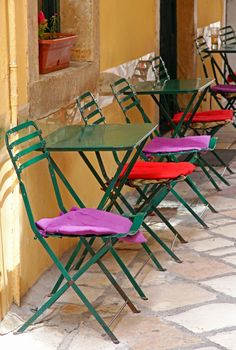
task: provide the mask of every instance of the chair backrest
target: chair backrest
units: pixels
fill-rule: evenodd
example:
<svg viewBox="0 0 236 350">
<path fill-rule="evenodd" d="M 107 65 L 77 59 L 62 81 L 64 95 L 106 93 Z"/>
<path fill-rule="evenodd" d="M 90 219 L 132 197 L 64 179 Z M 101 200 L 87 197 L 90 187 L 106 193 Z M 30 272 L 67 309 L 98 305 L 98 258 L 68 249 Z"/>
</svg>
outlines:
<svg viewBox="0 0 236 350">
<path fill-rule="evenodd" d="M 86 125 L 89 124 L 96 124 L 105 123 L 105 117 L 102 112 L 95 98 L 92 93 L 88 91 L 81 95 L 81 96 L 77 97 L 76 102 L 82 117 L 82 118 Z"/>
<path fill-rule="evenodd" d="M 196 47 L 198 53 L 201 60 L 204 72 L 206 78 L 213 77 L 214 77 L 215 80 L 217 85 L 220 84 L 219 79 L 220 78 L 222 79 L 224 84 L 228 84 L 225 76 L 221 68 L 217 62 L 212 55 L 210 51 L 206 51 L 210 49 L 209 48 L 205 39 L 203 36 L 200 36 L 194 40 Z M 210 74 L 208 69 L 212 69 Z"/>
<path fill-rule="evenodd" d="M 168 73 L 167 69 L 163 60 L 161 56 L 155 56 L 151 61 L 152 69 L 155 76 L 155 79 L 156 81 L 161 83 L 165 81 L 170 80 L 170 77 Z"/>
<path fill-rule="evenodd" d="M 211 55 L 210 53 L 205 51 L 205 50 L 209 49 L 209 48 L 205 39 L 203 36 L 199 36 L 194 40 L 197 51 L 202 63 L 204 72 L 206 78 L 210 77 L 209 76 L 206 65 L 206 61 L 208 60 L 211 61 Z"/>
<path fill-rule="evenodd" d="M 139 60 L 135 68 L 134 73 L 132 76 L 132 81 L 146 81 L 147 79 L 148 73 L 151 66 L 152 65 L 150 60 Z"/>
<path fill-rule="evenodd" d="M 66 212 L 59 189 L 54 170 L 51 162 L 49 153 L 46 148 L 46 143 L 42 136 L 41 131 L 33 121 L 27 121 L 7 131 L 5 137 L 5 143 L 16 173 L 18 178 L 21 192 L 28 217 L 32 228 L 35 234 L 38 235 L 32 210 L 25 184 L 25 176 L 22 176 L 23 172 L 31 166 L 44 161 L 48 162 L 48 168 L 50 175 L 59 210 L 63 212 Z"/>
<path fill-rule="evenodd" d="M 227 45 L 236 44 L 236 37 L 235 32 L 232 26 L 228 25 L 228 26 L 221 27 L 219 30 L 219 34 L 221 42 L 223 45 Z"/>
<path fill-rule="evenodd" d="M 145 123 L 150 123 L 151 121 L 143 109 L 138 98 L 136 93 L 134 89 L 125 78 L 122 78 L 117 81 L 111 84 L 111 88 L 115 98 L 119 105 L 125 117 L 125 119 L 127 123 L 131 123 L 131 117 L 133 114 L 133 112 L 135 112 L 135 116 L 137 116 L 137 112 Z M 156 130 L 156 134 L 158 134 L 157 132 Z"/>
</svg>

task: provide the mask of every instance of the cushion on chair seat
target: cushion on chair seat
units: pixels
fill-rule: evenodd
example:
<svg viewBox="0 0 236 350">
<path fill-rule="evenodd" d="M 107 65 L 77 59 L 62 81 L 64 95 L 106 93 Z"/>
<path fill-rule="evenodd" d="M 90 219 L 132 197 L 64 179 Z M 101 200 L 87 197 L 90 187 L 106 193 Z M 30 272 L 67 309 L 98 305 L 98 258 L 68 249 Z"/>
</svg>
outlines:
<svg viewBox="0 0 236 350">
<path fill-rule="evenodd" d="M 132 221 L 120 215 L 104 211 L 91 208 L 73 208 L 68 212 L 52 218 L 43 218 L 36 222 L 36 225 L 43 236 L 53 235 L 82 236 L 104 236 L 116 234 L 123 234 L 128 233 L 132 225 Z M 142 243 L 147 241 L 144 236 L 139 230 L 135 235 L 119 238 L 122 240 L 134 243 Z"/>
<path fill-rule="evenodd" d="M 232 120 L 233 118 L 233 111 L 229 110 L 208 110 L 210 111 L 197 112 L 194 116 L 191 122 L 191 123 L 212 122 L 225 121 Z M 182 118 L 183 112 L 181 112 L 174 115 L 173 120 L 174 123 L 177 124 L 179 123 L 181 118 Z M 186 118 L 185 116 L 185 121 L 188 121 L 191 115 L 191 113 L 187 113 Z"/>
<path fill-rule="evenodd" d="M 146 144 L 143 150 L 143 152 L 150 155 L 150 154 L 157 153 L 169 153 L 173 152 L 174 153 L 183 151 L 200 150 L 204 150 L 208 149 L 210 141 L 210 136 L 206 135 L 202 135 L 204 136 L 191 136 L 176 138 L 156 137 Z"/>
<path fill-rule="evenodd" d="M 220 85 L 215 85 L 211 87 L 211 90 L 215 92 L 216 93 L 224 93 L 226 94 L 230 93 L 228 94 L 236 93 L 236 85 L 226 84 L 218 84 Z"/>
<path fill-rule="evenodd" d="M 150 179 L 154 180 L 167 179 L 175 179 L 181 176 L 185 176 L 190 174 L 194 171 L 195 167 L 194 165 L 188 162 L 153 162 L 137 161 L 134 166 L 130 174 L 129 175 L 128 179 Z M 124 172 L 128 165 L 126 164 L 120 176 L 122 176 Z"/>
</svg>

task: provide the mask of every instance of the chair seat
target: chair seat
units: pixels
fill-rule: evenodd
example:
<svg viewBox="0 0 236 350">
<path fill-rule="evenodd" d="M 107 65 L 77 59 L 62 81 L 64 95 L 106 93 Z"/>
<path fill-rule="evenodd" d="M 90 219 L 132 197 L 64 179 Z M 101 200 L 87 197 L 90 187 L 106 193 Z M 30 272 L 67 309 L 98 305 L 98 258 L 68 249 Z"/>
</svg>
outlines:
<svg viewBox="0 0 236 350">
<path fill-rule="evenodd" d="M 73 208 L 68 212 L 52 218 L 43 218 L 36 222 L 36 225 L 43 236 L 51 236 L 55 235 L 66 236 L 107 236 L 119 234 L 127 234 L 132 226 L 132 221 L 122 216 L 112 213 L 91 208 Z M 127 241 L 133 243 L 142 243 L 147 241 L 144 236 L 139 230 L 135 235 L 131 235 L 126 237 L 122 237 L 121 240 Z"/>
<path fill-rule="evenodd" d="M 207 123 L 212 122 L 227 121 L 231 121 L 233 118 L 233 111 L 229 110 L 211 110 L 209 111 L 197 112 L 194 116 L 191 122 L 192 123 L 202 123 L 206 122 Z M 183 112 L 182 112 L 175 114 L 173 118 L 173 123 L 178 124 L 182 118 Z M 185 116 L 185 121 L 188 121 L 191 115 L 191 113 L 187 113 L 186 118 Z"/>
<path fill-rule="evenodd" d="M 196 151 L 208 149 L 211 137 L 207 135 L 202 135 L 204 136 L 190 136 L 178 138 L 154 137 L 149 143 L 144 146 L 143 152 L 150 155 L 154 153 L 174 153 L 188 151 L 192 151 L 196 150 Z"/>
<path fill-rule="evenodd" d="M 139 161 L 135 163 L 135 164 L 128 178 L 129 180 L 136 179 L 148 179 L 152 180 L 169 179 L 176 179 L 180 176 L 186 176 L 190 174 L 194 171 L 195 167 L 194 165 L 188 162 L 149 162 Z M 120 176 L 122 176 L 124 172 L 128 165 L 126 164 Z"/>
<path fill-rule="evenodd" d="M 211 87 L 211 90 L 215 92 L 215 93 L 232 94 L 236 93 L 236 85 L 226 84 L 218 84 L 220 85 L 215 85 Z"/>
</svg>

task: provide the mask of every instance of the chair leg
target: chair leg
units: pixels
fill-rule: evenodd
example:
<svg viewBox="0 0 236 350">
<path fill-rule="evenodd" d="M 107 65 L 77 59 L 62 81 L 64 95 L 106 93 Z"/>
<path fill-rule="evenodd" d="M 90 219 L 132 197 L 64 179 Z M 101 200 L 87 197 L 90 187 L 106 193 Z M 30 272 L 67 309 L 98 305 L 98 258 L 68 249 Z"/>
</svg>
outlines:
<svg viewBox="0 0 236 350">
<path fill-rule="evenodd" d="M 76 280 L 95 263 L 96 263 L 98 259 L 106 253 L 110 248 L 105 244 L 80 270 L 76 272 L 72 279 L 52 250 L 49 246 L 45 241 L 41 242 L 46 249 L 52 259 L 61 272 L 64 276 L 67 281 L 53 296 L 36 311 L 34 315 L 23 324 L 17 331 L 17 333 L 21 333 L 29 327 L 43 312 L 56 302 L 56 301 L 68 288 L 72 287 L 77 295 L 95 318 L 110 338 L 116 345 L 120 342 L 115 336 L 108 326 L 95 309 L 80 289 L 75 283 Z"/>
<path fill-rule="evenodd" d="M 151 206 L 150 211 L 151 212 L 155 212 L 156 214 L 164 223 L 170 230 L 174 235 L 174 236 L 178 238 L 181 243 L 187 243 L 187 242 L 181 235 L 170 223 L 162 213 L 155 207 Z M 140 188 L 136 188 L 140 195 L 144 200 L 148 200 L 148 198 L 143 192 Z M 148 212 L 147 216 L 149 214 Z"/>
<path fill-rule="evenodd" d="M 151 235 L 162 247 L 176 262 L 180 263 L 182 262 L 171 250 L 158 236 L 144 221 L 142 225 L 146 231 L 151 234 Z M 135 214 L 135 212 L 133 208 L 125 198 L 121 195 L 120 194 L 120 198 L 122 201 L 126 206 L 129 211 L 133 214 Z"/>
<path fill-rule="evenodd" d="M 204 164 L 206 164 L 207 167 L 219 178 L 222 182 L 228 186 L 230 186 L 230 183 L 217 171 L 216 170 L 213 166 L 210 165 L 209 162 L 208 162 L 203 158 L 200 156 L 199 157 Z"/>
<path fill-rule="evenodd" d="M 206 199 L 198 189 L 196 185 L 193 181 L 188 175 L 185 180 L 185 181 L 197 195 L 204 205 L 205 204 L 208 208 L 209 206 L 209 208 L 212 212 L 217 213 L 217 211 Z"/>
<path fill-rule="evenodd" d="M 126 303 L 134 313 L 138 313 L 140 312 L 131 301 L 124 291 L 120 286 L 112 275 L 106 267 L 101 261 L 99 258 L 96 263 L 97 263 L 100 268 L 111 283 Z M 86 240 L 85 241 L 86 247 L 91 256 L 94 257 L 96 254 L 92 248 Z"/>
<path fill-rule="evenodd" d="M 233 174 L 234 173 L 231 169 L 222 159 L 217 153 L 216 151 L 215 153 L 215 150 L 210 151 L 212 152 L 212 153 L 215 157 L 222 165 L 223 166 L 225 167 L 230 174 Z"/>
<path fill-rule="evenodd" d="M 201 158 L 200 160 L 200 156 L 197 161 L 197 163 L 200 167 L 206 176 L 212 184 L 217 191 L 221 191 L 221 189 L 216 182 L 212 177 L 205 167 L 204 163 L 203 162 Z"/>
<path fill-rule="evenodd" d="M 204 228 L 208 228 L 208 226 L 206 224 L 195 212 L 181 196 L 172 188 L 170 190 L 172 194 L 176 197 L 179 202 L 184 205 L 184 206 L 194 217 Z"/>
<path fill-rule="evenodd" d="M 138 284 L 135 279 L 126 266 L 123 262 L 119 255 L 117 254 L 116 250 L 112 247 L 110 250 L 111 253 L 114 258 L 132 285 L 140 297 L 144 300 L 148 300 L 148 299 Z"/>
<path fill-rule="evenodd" d="M 176 262 L 181 263 L 183 262 L 178 258 L 178 257 L 160 238 L 144 221 L 143 224 L 142 224 L 145 229 L 157 242 Z"/>
<path fill-rule="evenodd" d="M 80 240 L 77 245 L 73 252 L 68 260 L 67 264 L 65 266 L 66 271 L 69 271 L 72 265 L 80 250 L 82 246 L 82 241 Z M 61 274 L 56 283 L 52 289 L 50 296 L 54 294 L 57 291 L 61 284 L 64 279 L 64 275 L 62 274 Z"/>
<path fill-rule="evenodd" d="M 154 254 L 150 249 L 146 243 L 142 243 L 142 245 L 145 250 L 151 259 L 155 264 L 157 267 L 159 271 L 166 271 L 166 268 L 163 268 L 162 266 L 156 258 Z"/>
</svg>

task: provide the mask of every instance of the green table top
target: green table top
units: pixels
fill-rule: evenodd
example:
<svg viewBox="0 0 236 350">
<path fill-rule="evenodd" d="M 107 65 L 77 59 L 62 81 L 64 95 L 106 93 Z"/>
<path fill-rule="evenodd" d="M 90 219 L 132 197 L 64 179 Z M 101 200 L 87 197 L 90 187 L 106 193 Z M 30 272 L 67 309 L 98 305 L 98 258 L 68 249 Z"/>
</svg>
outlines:
<svg viewBox="0 0 236 350">
<path fill-rule="evenodd" d="M 119 124 L 97 125 L 86 125 L 88 126 L 76 125 L 66 126 L 57 130 L 46 137 L 46 146 L 49 151 L 102 151 L 125 150 L 132 150 L 137 146 L 155 130 L 159 126 L 151 123 L 147 123 L 143 124 Z"/>
<path fill-rule="evenodd" d="M 236 44 L 233 44 L 229 45 L 222 45 L 219 47 L 215 49 L 211 48 L 205 50 L 206 52 L 217 53 L 236 53 Z"/>
<path fill-rule="evenodd" d="M 178 80 L 173 80 L 175 79 L 168 80 L 162 83 L 157 83 L 153 81 L 138 82 L 134 87 L 137 94 L 173 94 L 192 93 L 196 93 L 210 86 L 214 82 L 214 78 L 196 78 L 198 79 Z"/>
</svg>

